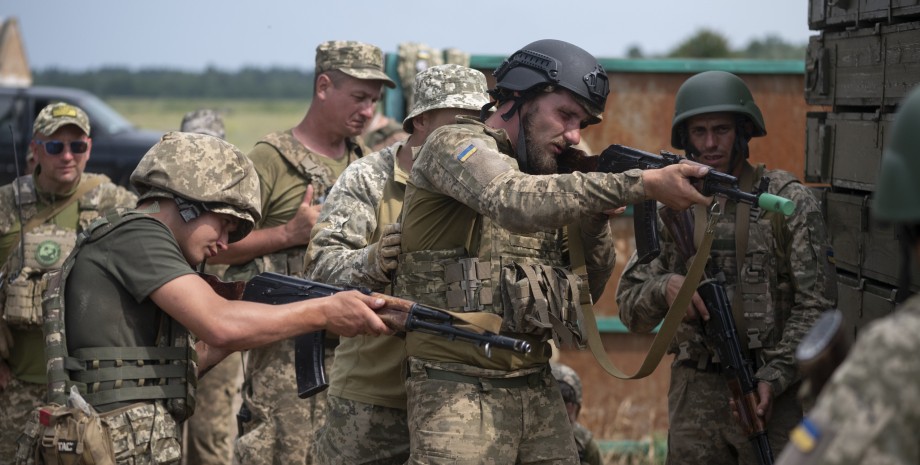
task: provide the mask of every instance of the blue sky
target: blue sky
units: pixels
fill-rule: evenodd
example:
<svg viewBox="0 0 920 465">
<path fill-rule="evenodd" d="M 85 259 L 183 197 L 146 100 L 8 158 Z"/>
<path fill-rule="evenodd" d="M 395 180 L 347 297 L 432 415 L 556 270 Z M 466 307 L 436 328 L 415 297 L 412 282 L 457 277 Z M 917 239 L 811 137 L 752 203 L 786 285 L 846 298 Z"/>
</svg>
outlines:
<svg viewBox="0 0 920 465">
<path fill-rule="evenodd" d="M 455 47 L 474 54 L 507 55 L 531 41 L 546 38 L 567 40 L 602 58 L 624 57 L 628 46 L 636 44 L 647 54 L 664 53 L 701 28 L 708 27 L 728 37 L 733 48 L 773 33 L 791 43 L 805 43 L 814 32 L 807 29 L 807 0 L 687 0 L 632 1 L 466 0 L 454 2 L 435 0 L 345 0 L 321 2 L 306 0 L 219 1 L 215 0 L 5 0 L 0 3 L 0 17 L 18 16 L 30 65 L 41 70 L 53 66 L 70 70 L 92 69 L 111 64 L 133 68 L 166 67 L 196 71 L 211 65 L 229 71 L 245 66 L 279 66 L 312 69 L 316 44 L 328 39 L 353 39 L 377 44 L 386 52 L 394 52 L 401 41 L 416 41 L 440 48 Z"/>
</svg>

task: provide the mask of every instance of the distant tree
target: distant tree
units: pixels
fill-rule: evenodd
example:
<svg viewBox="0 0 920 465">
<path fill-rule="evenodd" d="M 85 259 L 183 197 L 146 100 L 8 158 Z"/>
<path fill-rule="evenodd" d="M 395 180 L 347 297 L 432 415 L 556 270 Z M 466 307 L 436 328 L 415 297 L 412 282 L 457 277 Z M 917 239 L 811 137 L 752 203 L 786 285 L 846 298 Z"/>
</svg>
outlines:
<svg viewBox="0 0 920 465">
<path fill-rule="evenodd" d="M 634 59 L 639 59 L 644 58 L 644 54 L 640 46 L 636 44 L 633 44 L 628 47 L 626 54 L 627 58 Z"/>
<path fill-rule="evenodd" d="M 804 59 L 806 54 L 807 44 L 796 45 L 786 42 L 778 36 L 774 35 L 768 35 L 762 40 L 752 40 L 745 49 L 739 52 L 744 58 L 761 59 Z"/>
<path fill-rule="evenodd" d="M 707 29 L 701 29 L 692 36 L 680 44 L 672 51 L 668 55 L 669 58 L 729 58 L 733 55 L 730 50 L 728 40 L 720 33 Z"/>
</svg>

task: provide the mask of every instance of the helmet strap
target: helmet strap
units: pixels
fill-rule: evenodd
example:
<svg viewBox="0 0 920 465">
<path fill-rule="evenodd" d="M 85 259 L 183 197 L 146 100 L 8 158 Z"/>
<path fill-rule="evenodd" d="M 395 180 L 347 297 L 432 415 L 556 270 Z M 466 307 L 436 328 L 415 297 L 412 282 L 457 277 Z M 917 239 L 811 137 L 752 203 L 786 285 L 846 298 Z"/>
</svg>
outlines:
<svg viewBox="0 0 920 465">
<path fill-rule="evenodd" d="M 207 208 L 203 203 L 190 201 L 178 196 L 174 196 L 173 198 L 178 208 L 181 218 L 187 223 L 197 218 L 209 210 Z"/>
</svg>

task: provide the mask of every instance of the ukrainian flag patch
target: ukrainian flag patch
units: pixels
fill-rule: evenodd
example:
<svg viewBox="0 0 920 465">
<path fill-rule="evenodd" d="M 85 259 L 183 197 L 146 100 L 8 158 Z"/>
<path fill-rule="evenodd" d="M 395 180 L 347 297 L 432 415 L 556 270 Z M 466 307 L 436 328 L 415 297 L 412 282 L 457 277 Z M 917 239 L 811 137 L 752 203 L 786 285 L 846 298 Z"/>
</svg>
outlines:
<svg viewBox="0 0 920 465">
<path fill-rule="evenodd" d="M 804 453 L 810 452 L 815 448 L 817 441 L 820 437 L 821 433 L 817 426 L 812 423 L 808 418 L 804 418 L 800 424 L 791 432 L 790 437 L 791 442 L 795 445 L 798 450 Z"/>
<path fill-rule="evenodd" d="M 461 151 L 457 156 L 457 160 L 461 162 L 465 162 L 468 158 L 477 152 L 477 148 L 471 144 Z"/>
</svg>

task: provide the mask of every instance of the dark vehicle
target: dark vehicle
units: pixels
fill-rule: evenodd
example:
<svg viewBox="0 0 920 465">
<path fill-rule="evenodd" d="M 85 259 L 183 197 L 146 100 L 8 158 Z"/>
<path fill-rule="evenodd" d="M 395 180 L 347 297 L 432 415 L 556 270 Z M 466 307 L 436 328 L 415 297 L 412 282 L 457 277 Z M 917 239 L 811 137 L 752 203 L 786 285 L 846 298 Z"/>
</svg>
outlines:
<svg viewBox="0 0 920 465">
<path fill-rule="evenodd" d="M 87 114 L 91 122 L 92 152 L 86 168 L 87 172 L 105 174 L 118 184 L 128 186 L 130 175 L 145 152 L 160 139 L 162 133 L 137 128 L 96 96 L 83 90 L 71 88 L 34 86 L 30 87 L 0 87 L 0 185 L 11 182 L 16 176 L 16 166 L 13 155 L 13 143 L 19 158 L 18 162 L 20 174 L 25 168 L 25 157 L 32 134 L 33 121 L 40 110 L 47 105 L 59 101 L 67 102 L 82 108 Z"/>
</svg>

